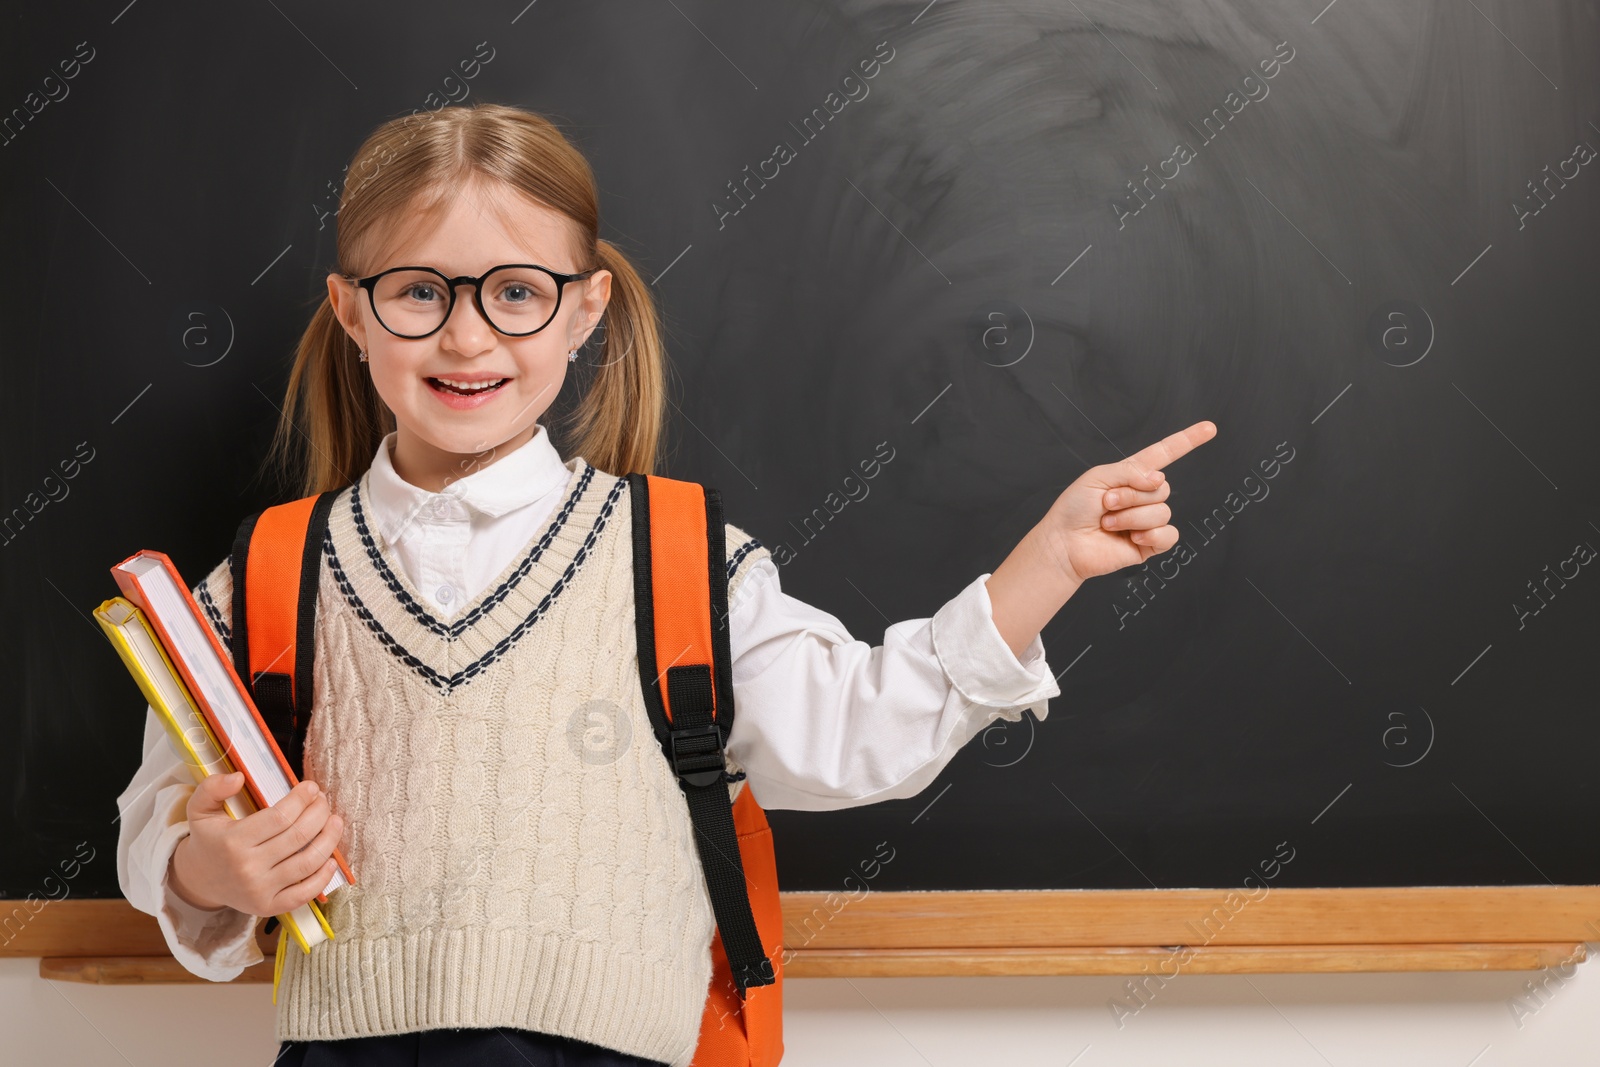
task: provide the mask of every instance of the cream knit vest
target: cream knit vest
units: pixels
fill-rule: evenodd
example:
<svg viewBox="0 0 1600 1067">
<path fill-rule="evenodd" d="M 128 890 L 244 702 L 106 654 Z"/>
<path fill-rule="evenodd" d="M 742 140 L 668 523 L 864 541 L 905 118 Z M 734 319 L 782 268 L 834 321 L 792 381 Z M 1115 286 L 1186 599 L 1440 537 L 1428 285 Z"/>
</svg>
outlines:
<svg viewBox="0 0 1600 1067">
<path fill-rule="evenodd" d="M 696 1046 L 711 975 L 710 943 L 715 925 L 685 799 L 659 747 L 641 696 L 635 644 L 631 501 L 626 482 L 573 457 L 567 490 L 538 532 L 495 581 L 447 622 L 435 618 L 378 538 L 363 507 L 368 478 L 341 492 L 330 512 L 318 604 L 314 710 L 304 749 L 305 773 L 325 788 L 345 823 L 341 844 L 357 883 L 329 897 L 332 942 L 286 954 L 275 1019 L 278 1040 L 349 1038 L 446 1027 L 514 1027 L 576 1038 L 680 1067 L 688 1067 Z M 730 601 L 754 562 L 770 553 L 737 527 L 726 527 Z M 204 582 L 201 601 L 221 631 L 230 617 L 231 584 L 224 564 Z"/>
</svg>

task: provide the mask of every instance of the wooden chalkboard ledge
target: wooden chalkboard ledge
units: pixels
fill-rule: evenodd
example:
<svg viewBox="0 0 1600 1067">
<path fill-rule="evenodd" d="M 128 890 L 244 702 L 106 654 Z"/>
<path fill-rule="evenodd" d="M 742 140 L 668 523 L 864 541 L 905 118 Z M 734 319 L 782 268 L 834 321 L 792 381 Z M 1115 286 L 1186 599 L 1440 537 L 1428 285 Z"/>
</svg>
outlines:
<svg viewBox="0 0 1600 1067">
<path fill-rule="evenodd" d="M 1231 890 L 868 891 L 858 894 L 782 892 L 786 972 L 796 977 L 923 975 L 1016 975 L 1513 970 L 1558 966 L 1584 959 L 1584 942 L 1600 941 L 1600 886 L 1277 888 L 1254 899 Z M 156 921 L 121 899 L 0 902 L 0 957 L 38 957 L 43 977 L 109 983 L 195 981 L 170 955 Z M 276 937 L 261 939 L 266 958 L 240 980 L 269 981 Z"/>
<path fill-rule="evenodd" d="M 1187 954 L 1183 947 L 1023 948 L 989 950 L 887 949 L 795 952 L 785 962 L 785 978 L 950 976 L 1151 975 L 1170 977 L 1180 974 L 1335 973 L 1409 971 L 1533 970 L 1582 962 L 1586 945 L 1580 943 L 1227 946 L 1196 948 Z M 205 983 L 170 957 L 53 957 L 40 959 L 41 978 L 103 984 Z M 271 958 L 244 971 L 235 982 L 271 982 Z"/>
<path fill-rule="evenodd" d="M 196 976 L 187 970 L 171 955 L 159 957 L 131 956 L 107 957 L 46 957 L 40 959 L 39 977 L 46 979 L 108 985 L 187 983 L 210 984 L 210 980 Z M 269 951 L 264 961 L 246 969 L 233 982 L 271 982 L 273 967 L 273 951 Z"/>
<path fill-rule="evenodd" d="M 1237 974 L 1313 972 L 1532 970 L 1578 962 L 1585 958 L 1585 943 L 1529 943 L 1213 946 L 1127 947 L 1019 948 L 990 951 L 896 949 L 796 952 L 786 967 L 786 977 L 1007 976 L 1026 975 L 1116 975 Z"/>
</svg>

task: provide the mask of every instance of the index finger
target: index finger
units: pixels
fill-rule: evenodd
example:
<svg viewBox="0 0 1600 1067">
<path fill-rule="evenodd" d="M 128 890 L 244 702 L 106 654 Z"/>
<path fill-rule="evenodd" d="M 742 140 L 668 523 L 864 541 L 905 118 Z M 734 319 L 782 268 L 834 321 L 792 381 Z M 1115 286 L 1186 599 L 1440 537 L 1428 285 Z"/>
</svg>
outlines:
<svg viewBox="0 0 1600 1067">
<path fill-rule="evenodd" d="M 1143 474 L 1159 470 L 1180 458 L 1216 435 L 1217 428 L 1213 422 L 1203 420 L 1145 447 L 1124 461 L 1134 472 Z"/>
</svg>

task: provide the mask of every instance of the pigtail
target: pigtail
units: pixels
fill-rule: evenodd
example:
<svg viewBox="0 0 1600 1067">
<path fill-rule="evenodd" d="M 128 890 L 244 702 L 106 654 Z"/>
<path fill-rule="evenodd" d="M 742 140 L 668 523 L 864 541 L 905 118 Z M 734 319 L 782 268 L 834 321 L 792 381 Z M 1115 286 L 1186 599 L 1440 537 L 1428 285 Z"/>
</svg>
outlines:
<svg viewBox="0 0 1600 1067">
<path fill-rule="evenodd" d="M 264 465 L 275 467 L 281 480 L 297 498 L 347 486 L 364 474 L 382 437 L 395 427 L 393 416 L 376 391 L 365 365 L 358 361 L 358 348 L 339 322 L 328 297 L 325 293 L 298 345 L 273 438 Z"/>
<path fill-rule="evenodd" d="M 575 451 L 596 468 L 615 475 L 655 473 L 662 427 L 664 423 L 666 358 L 658 311 L 651 290 L 624 254 L 607 240 L 596 239 L 595 264 L 612 273 L 611 292 L 604 318 L 586 347 L 597 353 L 589 358 L 580 351 L 579 362 L 597 368 L 582 400 L 569 420 Z"/>
</svg>

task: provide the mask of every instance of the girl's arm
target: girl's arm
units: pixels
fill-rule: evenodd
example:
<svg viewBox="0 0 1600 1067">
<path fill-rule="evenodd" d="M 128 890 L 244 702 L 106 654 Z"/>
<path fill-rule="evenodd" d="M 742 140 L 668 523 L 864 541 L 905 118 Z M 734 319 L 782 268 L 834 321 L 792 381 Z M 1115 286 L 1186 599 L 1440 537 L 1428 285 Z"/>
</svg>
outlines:
<svg viewBox="0 0 1600 1067">
<path fill-rule="evenodd" d="M 215 981 L 228 981 L 264 957 L 255 938 L 256 917 L 229 907 L 210 910 L 195 908 L 176 894 L 168 883 L 171 857 L 179 842 L 188 832 L 187 805 L 196 783 L 185 761 L 177 755 L 155 710 L 147 705 L 141 766 L 117 800 L 119 833 L 117 861 L 119 886 L 134 908 L 156 917 L 172 955 L 191 973 Z M 231 581 L 226 560 L 194 591 L 198 600 L 204 586 L 225 614 L 231 611 Z"/>
<path fill-rule="evenodd" d="M 741 560 L 730 583 L 730 620 L 735 719 L 728 743 L 730 762 L 745 772 L 758 803 L 769 809 L 830 810 L 913 796 L 922 791 L 973 736 L 1000 717 L 1017 722 L 1027 707 L 1041 720 L 1047 716 L 1048 698 L 1060 693 L 1036 635 L 1019 660 L 993 626 L 982 574 L 931 616 L 888 625 L 878 646 L 854 638 L 836 617 L 782 592 L 777 568 L 764 547 Z M 748 535 L 729 526 L 729 549 L 751 542 Z"/>
<path fill-rule="evenodd" d="M 763 808 L 826 810 L 914 796 L 927 786 L 966 742 L 997 718 L 1018 721 L 1025 706 L 1043 721 L 1049 697 L 1060 694 L 1044 656 L 1039 632 L 1087 578 L 1142 562 L 1178 541 L 1165 500 L 1171 489 L 1160 469 L 1216 434 L 1215 424 L 1202 421 L 1115 464 L 1091 468 L 1070 485 L 993 574 L 980 575 L 930 617 L 891 624 L 878 647 L 852 637 L 837 618 L 783 593 L 770 553 L 737 527 L 728 526 L 729 558 L 738 560 L 728 585 L 735 715 L 727 751 Z"/>
</svg>

